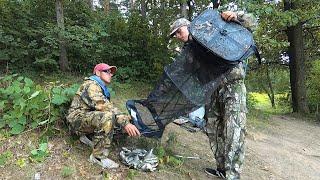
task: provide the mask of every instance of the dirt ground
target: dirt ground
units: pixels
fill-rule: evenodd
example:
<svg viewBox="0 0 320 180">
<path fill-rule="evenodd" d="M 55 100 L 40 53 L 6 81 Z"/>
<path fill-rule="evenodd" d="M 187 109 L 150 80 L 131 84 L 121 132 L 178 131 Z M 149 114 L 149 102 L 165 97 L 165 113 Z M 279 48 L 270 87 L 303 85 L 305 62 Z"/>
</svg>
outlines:
<svg viewBox="0 0 320 180">
<path fill-rule="evenodd" d="M 215 163 L 208 142 L 206 135 L 201 132 L 191 133 L 173 124 L 168 126 L 161 142 L 165 142 L 169 135 L 173 133 L 176 135 L 177 141 L 174 151 L 177 155 L 199 157 L 199 159 L 186 159 L 181 166 L 175 167 L 161 167 L 155 172 L 147 173 L 129 170 L 126 166 L 122 165 L 118 170 L 102 170 L 98 166 L 90 164 L 87 160 L 91 150 L 62 131 L 59 135 L 49 140 L 49 156 L 42 162 L 31 162 L 29 159 L 30 151 L 35 147 L 35 143 L 38 136 L 37 132 L 25 133 L 19 136 L 7 138 L 0 138 L 0 154 L 8 151 L 12 152 L 13 157 L 7 160 L 6 164 L 0 168 L 0 179 L 34 179 L 35 174 L 39 174 L 41 179 L 147 179 L 213 179 L 204 173 L 204 168 L 209 167 L 215 167 Z M 242 179 L 305 179 L 320 179 L 320 127 L 319 123 L 303 121 L 287 116 L 272 116 L 265 128 L 248 128 L 246 143 L 246 158 L 242 173 Z M 113 149 L 112 159 L 117 159 L 117 153 L 120 149 Z M 69 172 L 70 176 L 63 177 L 65 172 Z M 26 166 L 18 165 L 22 160 Z M 136 139 L 127 139 L 127 141 L 136 141 Z M 67 166 L 69 170 L 64 170 Z"/>
</svg>

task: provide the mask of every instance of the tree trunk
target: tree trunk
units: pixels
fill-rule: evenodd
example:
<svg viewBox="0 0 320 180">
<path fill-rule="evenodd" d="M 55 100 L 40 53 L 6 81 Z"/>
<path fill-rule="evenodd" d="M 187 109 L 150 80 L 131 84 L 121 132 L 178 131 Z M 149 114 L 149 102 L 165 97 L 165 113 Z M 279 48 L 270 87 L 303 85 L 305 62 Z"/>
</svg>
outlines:
<svg viewBox="0 0 320 180">
<path fill-rule="evenodd" d="M 187 0 L 182 0 L 180 5 L 182 17 L 186 18 L 187 20 L 188 16 L 188 12 L 187 9 L 188 3 L 187 5 Z"/>
<path fill-rule="evenodd" d="M 59 44 L 60 55 L 59 56 L 59 62 L 60 70 L 65 71 L 69 70 L 69 65 L 68 61 L 66 48 L 65 41 L 63 35 L 64 29 L 65 31 L 64 24 L 64 20 L 63 9 L 62 0 L 56 0 L 56 9 L 57 23 L 59 30 L 58 36 Z"/>
<path fill-rule="evenodd" d="M 187 2 L 189 8 L 188 13 L 188 18 L 191 22 L 192 19 L 193 13 L 193 7 L 192 2 L 193 1 L 189 0 Z"/>
<path fill-rule="evenodd" d="M 289 51 L 289 56 L 290 60 L 289 64 L 290 72 L 290 79 L 292 98 L 292 104 L 293 112 L 304 113 L 309 113 L 309 109 L 307 104 L 306 89 L 305 83 L 306 79 L 305 70 L 304 44 L 303 37 L 303 32 L 302 23 L 300 22 L 293 26 L 287 28 L 286 32 L 288 37 L 288 41 L 290 42 Z M 285 10 L 295 9 L 294 3 L 289 0 L 284 0 L 284 6 Z"/>
<path fill-rule="evenodd" d="M 270 93 L 268 93 L 269 98 L 271 102 L 272 107 L 275 108 L 275 100 L 274 89 L 273 87 L 271 78 L 269 73 L 269 69 L 267 66 L 267 72 L 268 86 L 270 90 Z"/>
<path fill-rule="evenodd" d="M 88 5 L 90 8 L 91 9 L 93 10 L 94 9 L 93 5 L 93 1 L 91 0 L 86 0 Z"/>
<path fill-rule="evenodd" d="M 269 68 L 267 67 L 264 69 L 262 69 L 266 71 L 266 74 L 265 75 L 267 79 L 267 83 L 266 86 L 263 82 L 262 87 L 262 88 L 267 94 L 273 108 L 275 108 L 275 100 L 274 89 L 273 87 L 271 78 L 269 72 Z M 263 73 L 262 75 L 264 75 Z"/>
<path fill-rule="evenodd" d="M 141 0 L 141 14 L 143 18 L 146 18 L 146 11 L 147 7 L 146 4 L 146 0 Z"/>
<path fill-rule="evenodd" d="M 110 10 L 110 0 L 105 0 L 104 5 L 104 12 L 108 13 Z"/>
<path fill-rule="evenodd" d="M 130 9 L 133 10 L 135 9 L 135 0 L 130 0 Z"/>
</svg>

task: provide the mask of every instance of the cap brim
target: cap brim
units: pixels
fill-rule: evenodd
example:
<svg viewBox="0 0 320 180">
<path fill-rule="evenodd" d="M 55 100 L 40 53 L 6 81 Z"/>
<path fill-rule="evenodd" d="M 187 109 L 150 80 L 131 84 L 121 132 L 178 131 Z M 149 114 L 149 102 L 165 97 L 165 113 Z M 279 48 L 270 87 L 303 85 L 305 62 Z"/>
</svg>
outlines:
<svg viewBox="0 0 320 180">
<path fill-rule="evenodd" d="M 171 34 L 170 32 L 169 36 L 171 39 L 175 34 L 175 32 L 182 26 L 178 27 L 171 31 Z"/>
</svg>

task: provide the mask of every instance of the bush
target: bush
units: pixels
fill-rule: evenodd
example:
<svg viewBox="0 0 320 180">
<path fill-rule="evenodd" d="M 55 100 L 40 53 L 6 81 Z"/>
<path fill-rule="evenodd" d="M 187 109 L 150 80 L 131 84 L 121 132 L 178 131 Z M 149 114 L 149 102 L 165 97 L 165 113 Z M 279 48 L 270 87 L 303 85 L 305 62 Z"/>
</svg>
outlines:
<svg viewBox="0 0 320 180">
<path fill-rule="evenodd" d="M 258 102 L 258 101 L 254 96 L 252 93 L 247 93 L 247 107 L 249 110 L 254 109 Z"/>
<path fill-rule="evenodd" d="M 66 108 L 78 87 L 78 85 L 74 85 L 70 87 L 64 87 L 64 85 L 57 85 L 54 83 L 50 83 L 43 87 L 34 83 L 31 79 L 13 74 L 15 75 L 10 75 L 0 78 L 0 113 L 1 111 L 0 120 L 0 128 L 5 128 L 9 129 L 9 134 L 19 134 L 28 129 L 32 129 L 46 124 L 50 124 L 64 117 L 64 112 Z"/>
<path fill-rule="evenodd" d="M 307 80 L 307 95 L 309 103 L 310 110 L 313 112 L 317 112 L 319 110 L 317 109 L 320 105 L 319 103 L 320 101 L 320 95 L 319 93 L 320 85 L 319 81 L 320 77 L 320 62 L 319 60 L 317 61 L 313 61 L 311 64 L 311 66 L 309 76 Z"/>
</svg>

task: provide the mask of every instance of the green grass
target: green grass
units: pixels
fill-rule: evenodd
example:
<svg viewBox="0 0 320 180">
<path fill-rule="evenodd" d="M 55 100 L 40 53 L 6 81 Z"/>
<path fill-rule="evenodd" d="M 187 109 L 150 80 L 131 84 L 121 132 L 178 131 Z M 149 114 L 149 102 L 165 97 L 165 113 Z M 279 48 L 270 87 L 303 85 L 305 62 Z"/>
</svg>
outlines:
<svg viewBox="0 0 320 180">
<path fill-rule="evenodd" d="M 276 106 L 274 107 L 273 108 L 267 94 L 263 93 L 260 93 L 252 92 L 247 95 L 254 101 L 253 104 L 253 108 L 257 110 L 260 110 L 266 113 L 271 114 L 286 114 L 291 112 L 292 111 L 289 103 L 287 102 L 283 102 L 283 100 L 280 100 L 285 98 L 286 94 L 276 94 L 275 96 L 275 100 Z"/>
<path fill-rule="evenodd" d="M 282 97 L 282 99 L 286 97 L 288 95 L 284 94 L 277 94 L 275 98 L 276 107 L 272 107 L 272 106 L 267 94 L 263 93 L 250 92 L 248 95 L 251 106 L 250 106 L 248 114 L 248 126 L 251 128 L 264 129 L 267 125 L 271 123 L 269 120 L 271 115 L 276 115 L 287 114 L 291 112 L 291 109 L 290 104 L 284 103 L 279 101 Z"/>
<path fill-rule="evenodd" d="M 71 176 L 74 172 L 75 174 L 75 169 L 72 167 L 67 166 L 63 166 L 62 170 L 61 171 L 61 176 L 64 178 Z"/>
</svg>

